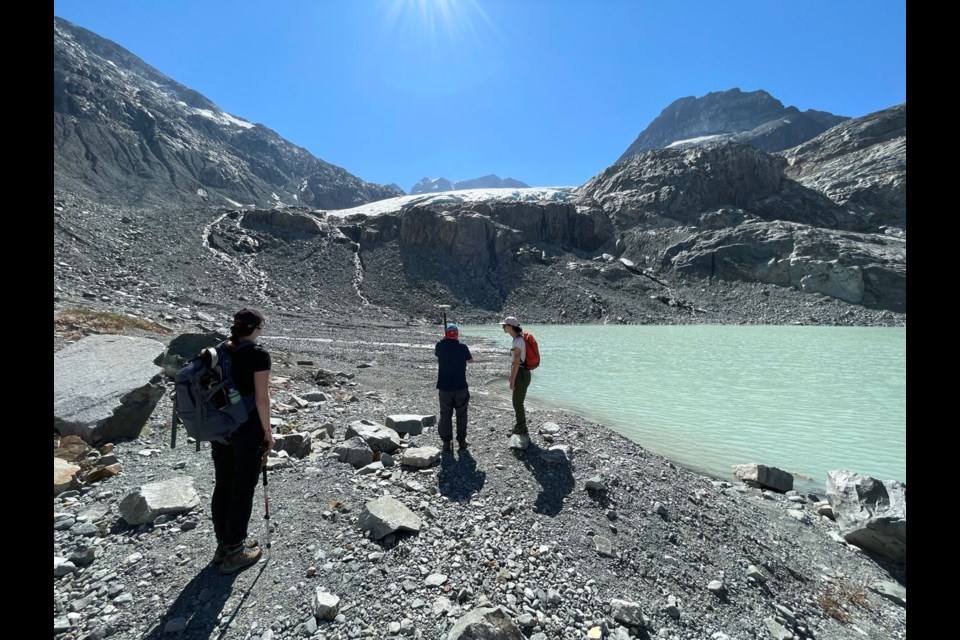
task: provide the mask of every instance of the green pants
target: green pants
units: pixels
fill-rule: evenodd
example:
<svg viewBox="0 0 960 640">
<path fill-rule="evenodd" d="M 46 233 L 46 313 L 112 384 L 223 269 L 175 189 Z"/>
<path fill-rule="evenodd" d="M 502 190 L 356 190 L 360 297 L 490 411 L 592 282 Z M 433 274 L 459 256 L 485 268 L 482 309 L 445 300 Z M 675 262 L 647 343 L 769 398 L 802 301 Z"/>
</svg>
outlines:
<svg viewBox="0 0 960 640">
<path fill-rule="evenodd" d="M 519 433 L 527 433 L 527 429 L 524 402 L 525 398 L 531 379 L 531 372 L 525 368 L 520 368 L 517 373 L 514 383 L 514 387 L 512 397 L 513 406 L 516 414 L 516 421 L 514 430 Z"/>
</svg>

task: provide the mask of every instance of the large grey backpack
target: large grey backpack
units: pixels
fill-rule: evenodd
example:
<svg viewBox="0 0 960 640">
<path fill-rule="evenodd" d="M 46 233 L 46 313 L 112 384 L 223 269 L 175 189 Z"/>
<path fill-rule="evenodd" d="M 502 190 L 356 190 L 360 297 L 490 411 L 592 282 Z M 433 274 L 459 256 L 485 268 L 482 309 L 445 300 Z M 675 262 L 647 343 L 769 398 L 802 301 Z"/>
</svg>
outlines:
<svg viewBox="0 0 960 640">
<path fill-rule="evenodd" d="M 230 436 L 244 423 L 255 408 L 255 395 L 241 396 L 232 378 L 232 355 L 238 350 L 257 343 L 249 340 L 243 340 L 235 347 L 228 340 L 215 347 L 207 347 L 178 371 L 174 378 L 175 384 L 171 448 L 175 447 L 178 420 L 182 423 L 188 435 L 194 438 L 198 444 L 205 441 L 227 443 Z"/>
</svg>

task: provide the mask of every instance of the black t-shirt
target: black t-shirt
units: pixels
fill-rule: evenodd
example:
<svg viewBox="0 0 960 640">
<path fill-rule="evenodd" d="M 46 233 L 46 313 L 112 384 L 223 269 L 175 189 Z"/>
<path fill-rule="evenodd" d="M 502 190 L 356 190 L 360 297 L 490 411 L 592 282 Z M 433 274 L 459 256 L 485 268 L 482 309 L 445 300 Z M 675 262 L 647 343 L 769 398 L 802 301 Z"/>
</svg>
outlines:
<svg viewBox="0 0 960 640">
<path fill-rule="evenodd" d="M 258 344 L 251 346 L 246 346 L 232 352 L 232 375 L 234 382 L 242 396 L 253 396 L 255 392 L 254 373 L 261 371 L 269 371 L 271 367 L 271 357 L 268 351 Z M 262 425 L 254 402 L 251 398 L 247 403 L 251 408 L 250 415 L 244 427 L 252 424 L 262 431 Z"/>
<path fill-rule="evenodd" d="M 466 365 L 468 360 L 473 359 L 467 345 L 461 343 L 456 339 L 445 338 L 436 344 L 435 351 L 439 363 L 437 389 L 445 391 L 457 391 L 468 387 L 466 379 Z"/>
</svg>

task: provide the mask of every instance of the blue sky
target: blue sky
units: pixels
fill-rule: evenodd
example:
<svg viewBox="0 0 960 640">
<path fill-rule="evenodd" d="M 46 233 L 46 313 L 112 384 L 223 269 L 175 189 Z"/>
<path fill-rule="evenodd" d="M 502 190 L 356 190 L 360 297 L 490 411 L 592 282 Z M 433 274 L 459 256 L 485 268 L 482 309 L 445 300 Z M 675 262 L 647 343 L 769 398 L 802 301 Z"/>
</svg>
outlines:
<svg viewBox="0 0 960 640">
<path fill-rule="evenodd" d="M 371 182 L 397 184 L 407 191 L 423 176 L 462 180 L 492 173 L 538 186 L 579 186 L 614 162 L 646 126 L 675 99 L 738 87 L 744 91 L 765 90 L 786 105 L 857 117 L 906 101 L 906 0 L 711 1 L 575 0 L 285 0 L 273 3 L 245 0 L 165 1 L 55 0 L 53 13 L 121 45 L 169 77 L 201 93 L 229 113 L 266 126 L 320 158 Z"/>
</svg>

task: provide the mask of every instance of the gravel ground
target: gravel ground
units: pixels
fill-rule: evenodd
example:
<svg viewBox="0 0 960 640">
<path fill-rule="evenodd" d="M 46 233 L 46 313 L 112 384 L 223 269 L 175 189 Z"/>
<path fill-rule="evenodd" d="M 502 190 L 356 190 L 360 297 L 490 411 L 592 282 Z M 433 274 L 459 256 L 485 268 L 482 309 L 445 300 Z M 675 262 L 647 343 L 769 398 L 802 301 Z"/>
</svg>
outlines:
<svg viewBox="0 0 960 640">
<path fill-rule="evenodd" d="M 170 396 L 161 399 L 144 433 L 135 441 L 114 443 L 121 474 L 54 498 L 54 556 L 94 559 L 54 580 L 54 638 L 444 638 L 461 615 L 488 603 L 503 606 L 528 638 L 552 638 L 623 637 L 692 639 L 803 638 L 906 638 L 906 607 L 879 593 L 881 582 L 906 583 L 906 570 L 836 540 L 837 524 L 817 512 L 821 496 L 774 493 L 685 470 L 601 425 L 559 411 L 531 409 L 531 448 L 519 453 L 506 446 L 513 415 L 507 392 L 507 361 L 492 354 L 470 369 L 470 449 L 445 455 L 425 470 L 399 464 L 365 476 L 331 454 L 353 420 L 364 419 L 383 424 L 389 414 L 436 414 L 435 365 L 430 351 L 437 328 L 392 321 L 312 324 L 308 333 L 291 315 L 267 310 L 269 333 L 262 339 L 274 355 L 273 397 L 277 431 L 334 435 L 313 438 L 312 452 L 268 473 L 273 546 L 259 563 L 234 576 L 222 576 L 209 562 L 215 547 L 209 511 L 214 472 L 207 445 L 198 453 L 181 430 L 177 448 L 169 449 Z M 119 515 L 120 500 L 143 483 L 192 476 L 201 504 L 192 510 L 145 525 L 129 526 Z M 366 502 L 390 494 L 423 519 L 420 530 L 371 541 L 358 524 Z M 317 589 L 339 596 L 339 613 L 333 621 L 317 621 L 312 604 Z M 263 487 L 258 487 L 250 534 L 264 540 Z M 434 427 L 404 439 L 401 447 L 440 446 Z M 166 341 L 179 332 L 211 327 L 182 321 L 173 334 L 138 333 Z M 326 403 L 297 400 L 316 390 L 328 394 Z M 639 617 L 626 616 L 617 600 L 636 603 Z M 587 490 L 590 479 L 600 480 L 604 490 Z M 54 348 L 66 343 L 57 333 Z"/>
</svg>

